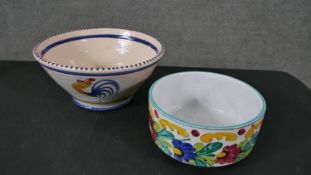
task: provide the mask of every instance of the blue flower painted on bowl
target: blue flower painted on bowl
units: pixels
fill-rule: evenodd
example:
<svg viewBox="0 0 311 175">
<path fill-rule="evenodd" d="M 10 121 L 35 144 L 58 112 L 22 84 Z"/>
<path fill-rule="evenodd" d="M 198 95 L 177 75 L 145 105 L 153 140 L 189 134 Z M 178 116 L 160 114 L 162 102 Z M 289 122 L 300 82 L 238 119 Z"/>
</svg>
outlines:
<svg viewBox="0 0 311 175">
<path fill-rule="evenodd" d="M 175 158 L 181 161 L 189 162 L 189 160 L 195 160 L 196 155 L 195 150 L 191 144 L 180 141 L 182 140 L 173 139 L 172 144 L 173 144 L 173 148 L 174 156 Z"/>
</svg>

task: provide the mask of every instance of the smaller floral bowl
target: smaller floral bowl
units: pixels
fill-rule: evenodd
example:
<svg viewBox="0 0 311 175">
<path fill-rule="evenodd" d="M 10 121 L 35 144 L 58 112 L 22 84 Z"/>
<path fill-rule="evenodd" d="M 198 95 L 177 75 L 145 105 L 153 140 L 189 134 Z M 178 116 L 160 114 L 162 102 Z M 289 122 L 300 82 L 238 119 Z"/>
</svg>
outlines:
<svg viewBox="0 0 311 175">
<path fill-rule="evenodd" d="M 237 79 L 228 76 L 215 73 L 205 72 L 183 72 L 169 75 L 157 80 L 150 89 L 149 94 L 149 124 L 153 140 L 162 151 L 173 158 L 187 164 L 203 167 L 218 167 L 232 164 L 245 158 L 252 150 L 255 144 L 257 136 L 261 127 L 266 109 L 266 102 L 259 92 L 249 85 Z"/>
<path fill-rule="evenodd" d="M 131 99 L 139 87 L 152 73 L 161 57 L 164 53 L 164 49 L 160 42 L 151 36 L 138 32 L 122 29 L 102 28 L 79 30 L 60 34 L 49 38 L 40 43 L 34 48 L 33 53 L 35 58 L 49 75 L 64 89 L 72 96 L 75 104 L 80 107 L 92 110 L 100 111 L 117 109 L 127 104 Z"/>
</svg>

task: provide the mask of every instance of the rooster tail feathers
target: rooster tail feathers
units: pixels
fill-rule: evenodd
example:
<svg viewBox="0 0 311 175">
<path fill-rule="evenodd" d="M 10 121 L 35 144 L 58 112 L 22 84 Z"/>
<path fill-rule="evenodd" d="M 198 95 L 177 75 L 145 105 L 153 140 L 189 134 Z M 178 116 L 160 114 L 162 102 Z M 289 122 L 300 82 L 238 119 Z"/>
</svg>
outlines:
<svg viewBox="0 0 311 175">
<path fill-rule="evenodd" d="M 100 97 L 102 98 L 110 96 L 117 93 L 119 90 L 119 86 L 117 82 L 112 80 L 101 80 L 95 83 L 94 84 L 91 89 L 91 95 L 94 96 Z"/>
</svg>

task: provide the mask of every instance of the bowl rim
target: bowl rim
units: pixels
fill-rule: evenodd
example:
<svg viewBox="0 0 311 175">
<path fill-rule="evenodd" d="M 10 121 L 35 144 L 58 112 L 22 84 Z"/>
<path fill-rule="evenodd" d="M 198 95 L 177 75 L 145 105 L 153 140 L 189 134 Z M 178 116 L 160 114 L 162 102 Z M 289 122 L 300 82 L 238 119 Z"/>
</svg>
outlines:
<svg viewBox="0 0 311 175">
<path fill-rule="evenodd" d="M 150 87 L 148 97 L 149 95 L 149 101 L 154 108 L 158 110 L 160 113 L 169 119 L 178 123 L 181 124 L 191 127 L 200 129 L 213 130 L 229 130 L 236 129 L 251 125 L 252 124 L 258 121 L 264 117 L 266 110 L 266 102 L 264 98 L 260 92 L 252 86 L 245 82 L 234 77 L 227 75 L 213 72 L 205 71 L 182 71 L 184 72 L 179 72 L 170 74 L 162 77 L 154 82 Z M 218 125 L 207 125 L 197 124 L 184 120 L 178 118 L 162 109 L 155 101 L 152 94 L 155 85 L 165 78 L 184 74 L 188 74 L 189 73 L 210 73 L 219 75 L 227 77 L 238 81 L 254 90 L 255 92 L 260 98 L 262 102 L 262 108 L 260 112 L 254 117 L 253 117 L 249 120 L 238 124 L 232 125 L 216 126 Z"/>
<path fill-rule="evenodd" d="M 43 40 L 36 45 L 33 50 L 33 55 L 36 61 L 37 61 L 45 68 L 58 72 L 72 75 L 89 76 L 106 76 L 121 75 L 136 72 L 147 68 L 152 66 L 158 62 L 163 55 L 165 51 L 163 44 L 158 40 L 150 35 L 140 32 L 133 30 L 124 29 L 120 28 L 105 28 L 99 27 L 101 28 L 95 28 L 81 29 L 65 32 L 51 36 Z M 141 34 L 151 38 L 158 42 L 160 47 L 159 46 L 158 51 L 154 57 L 145 60 L 141 62 L 136 63 L 123 66 L 105 67 L 94 68 L 90 67 L 73 66 L 55 63 L 45 59 L 38 51 L 38 47 L 46 41 L 53 38 L 72 33 L 76 32 L 80 32 L 102 30 L 102 29 L 107 30 L 114 30 L 127 31 Z M 69 39 L 65 37 L 60 40 L 58 40 L 46 47 L 62 41 L 67 39 Z M 126 39 L 127 37 L 116 33 L 115 35 L 121 36 L 121 39 Z M 133 38 L 140 39 L 149 43 L 151 43 L 147 40 L 144 40 L 138 37 L 131 37 Z M 87 36 L 85 35 L 77 35 L 80 37 Z M 44 47 L 41 52 L 45 49 Z M 97 35 L 99 34 L 94 34 Z"/>
</svg>

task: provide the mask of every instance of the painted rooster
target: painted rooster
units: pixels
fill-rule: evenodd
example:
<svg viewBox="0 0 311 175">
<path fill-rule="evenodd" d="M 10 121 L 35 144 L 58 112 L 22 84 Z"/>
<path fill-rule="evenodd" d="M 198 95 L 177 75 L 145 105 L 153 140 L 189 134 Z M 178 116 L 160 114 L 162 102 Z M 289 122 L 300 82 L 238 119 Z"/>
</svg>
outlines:
<svg viewBox="0 0 311 175">
<path fill-rule="evenodd" d="M 82 80 L 78 80 L 74 83 L 72 85 L 73 88 L 78 92 L 89 96 L 103 98 L 110 96 L 117 93 L 119 90 L 119 86 L 117 82 L 113 80 L 102 80 L 95 82 L 96 79 L 92 78 L 88 78 L 90 79 Z M 91 86 L 90 92 L 85 91 L 86 89 L 86 88 L 90 87 Z"/>
</svg>

